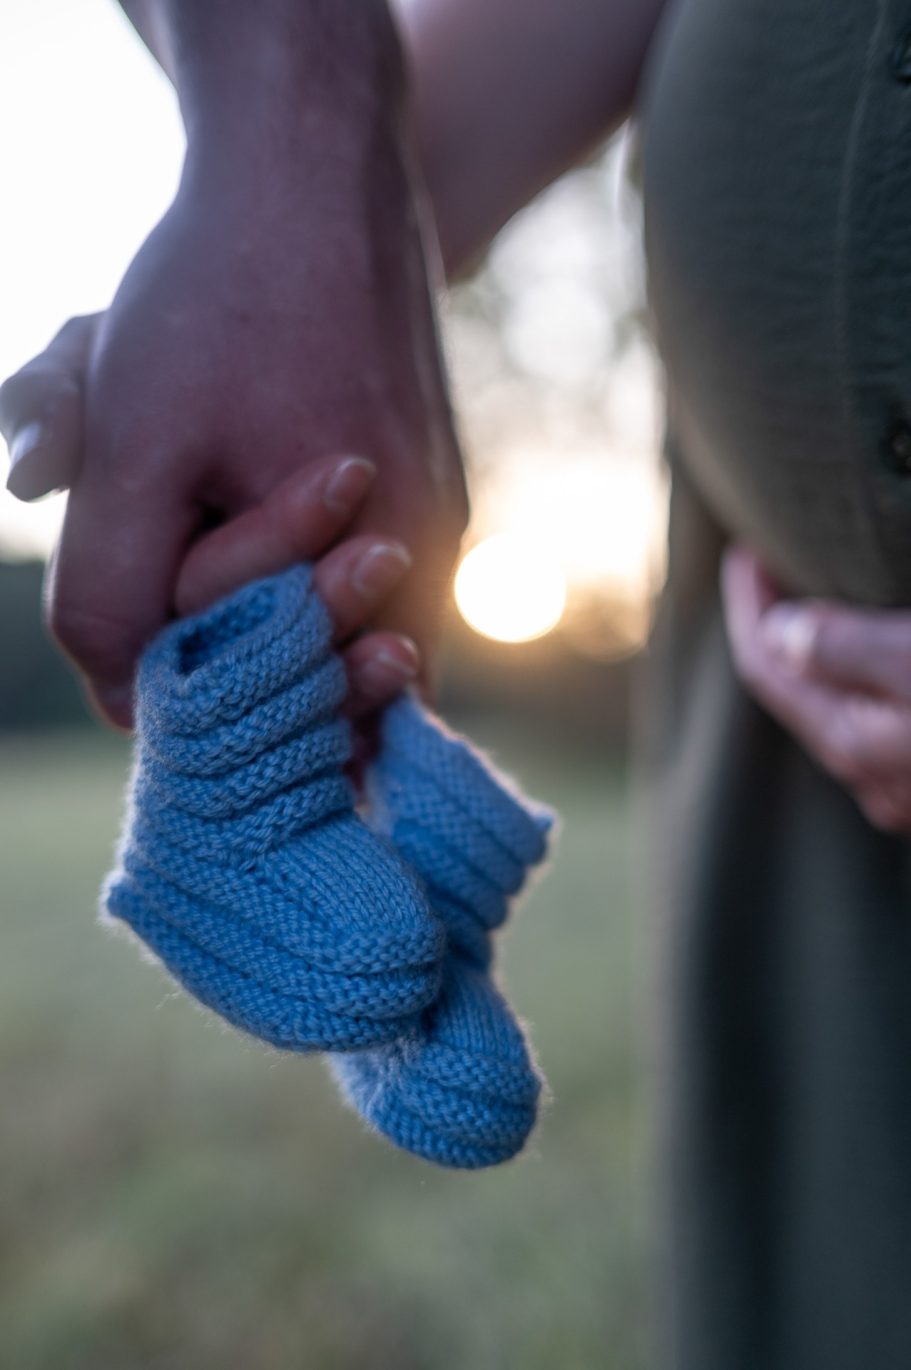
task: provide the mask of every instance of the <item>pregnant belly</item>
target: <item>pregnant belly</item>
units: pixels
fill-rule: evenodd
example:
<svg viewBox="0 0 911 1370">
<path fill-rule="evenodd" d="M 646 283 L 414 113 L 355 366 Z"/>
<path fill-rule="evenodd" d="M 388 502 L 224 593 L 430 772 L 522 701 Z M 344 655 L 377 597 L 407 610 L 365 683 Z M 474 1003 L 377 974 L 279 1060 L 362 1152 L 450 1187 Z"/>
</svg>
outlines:
<svg viewBox="0 0 911 1370">
<path fill-rule="evenodd" d="M 911 36 L 907 8 L 890 0 L 678 0 L 670 6 L 646 75 L 642 100 L 646 242 L 651 313 L 668 374 L 671 445 L 725 527 L 752 540 L 791 589 L 875 603 L 911 603 Z"/>
</svg>

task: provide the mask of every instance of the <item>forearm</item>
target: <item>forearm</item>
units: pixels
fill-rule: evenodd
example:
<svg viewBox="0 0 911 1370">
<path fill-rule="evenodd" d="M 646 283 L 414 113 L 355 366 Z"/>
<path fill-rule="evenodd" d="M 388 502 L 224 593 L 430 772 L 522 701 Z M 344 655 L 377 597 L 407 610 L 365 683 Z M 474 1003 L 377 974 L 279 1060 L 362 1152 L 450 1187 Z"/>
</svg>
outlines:
<svg viewBox="0 0 911 1370">
<path fill-rule="evenodd" d="M 410 58 L 410 120 L 433 207 L 447 271 L 451 278 L 464 270 L 510 217 L 537 192 L 606 137 L 630 111 L 648 47 L 666 0 L 395 0 Z M 262 155 L 264 127 L 285 143 L 297 139 L 325 144 L 353 137 L 367 147 L 380 127 L 398 124 L 406 94 L 399 38 L 385 0 L 119 0 L 135 27 L 177 87 L 191 139 L 201 129 L 208 149 L 223 147 L 231 160 L 247 145 L 266 173 L 273 171 Z"/>
<path fill-rule="evenodd" d="M 444 258 L 450 276 L 457 274 L 482 250 L 511 215 L 554 178 L 583 157 L 621 122 L 630 111 L 648 47 L 666 0 L 397 0 L 410 49 L 416 124 L 421 158 L 435 209 Z"/>
</svg>

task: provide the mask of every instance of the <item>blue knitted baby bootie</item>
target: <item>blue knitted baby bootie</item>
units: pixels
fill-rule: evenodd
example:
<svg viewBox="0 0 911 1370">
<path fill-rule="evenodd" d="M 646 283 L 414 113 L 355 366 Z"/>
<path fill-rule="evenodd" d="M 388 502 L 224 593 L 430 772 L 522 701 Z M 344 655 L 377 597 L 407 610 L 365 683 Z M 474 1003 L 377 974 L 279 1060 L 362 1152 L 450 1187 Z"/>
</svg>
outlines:
<svg viewBox="0 0 911 1370">
<path fill-rule="evenodd" d="M 410 696 L 393 703 L 383 716 L 380 753 L 371 778 L 375 822 L 425 882 L 431 904 L 445 923 L 450 943 L 440 996 L 394 1045 L 333 1059 L 333 1070 L 346 1096 L 366 1119 L 400 1147 L 447 1167 L 476 1168 L 504 1162 L 521 1150 L 535 1122 L 541 1085 L 523 1033 L 490 975 L 491 933 L 506 917 L 509 898 L 519 891 L 531 866 L 543 859 L 553 815 L 521 798 L 467 742 L 450 734 Z"/>
<path fill-rule="evenodd" d="M 127 923 L 186 988 L 234 1025 L 281 1048 L 347 1050 L 389 1042 L 404 1032 L 439 990 L 445 933 L 418 882 L 386 841 L 371 832 L 354 812 L 354 794 L 342 768 L 350 756 L 350 729 L 337 713 L 347 689 L 343 665 L 331 649 L 331 620 L 313 589 L 310 568 L 303 567 L 248 586 L 205 613 L 165 628 L 140 663 L 137 704 L 137 753 L 119 864 L 103 892 L 108 914 Z"/>
</svg>

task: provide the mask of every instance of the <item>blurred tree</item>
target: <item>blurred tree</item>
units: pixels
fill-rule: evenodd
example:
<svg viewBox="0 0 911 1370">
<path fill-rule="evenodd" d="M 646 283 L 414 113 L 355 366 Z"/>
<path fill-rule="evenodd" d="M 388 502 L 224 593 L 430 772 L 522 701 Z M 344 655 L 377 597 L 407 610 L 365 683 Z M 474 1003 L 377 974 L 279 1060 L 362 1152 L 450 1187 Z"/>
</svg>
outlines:
<svg viewBox="0 0 911 1370">
<path fill-rule="evenodd" d="M 506 225 L 473 277 L 453 290 L 446 321 L 449 358 L 470 464 L 480 478 L 505 439 L 566 446 L 602 445 L 611 424 L 611 391 L 625 382 L 617 365 L 633 351 L 650 350 L 645 323 L 645 294 L 635 137 L 625 128 L 591 161 L 562 177 Z"/>
</svg>

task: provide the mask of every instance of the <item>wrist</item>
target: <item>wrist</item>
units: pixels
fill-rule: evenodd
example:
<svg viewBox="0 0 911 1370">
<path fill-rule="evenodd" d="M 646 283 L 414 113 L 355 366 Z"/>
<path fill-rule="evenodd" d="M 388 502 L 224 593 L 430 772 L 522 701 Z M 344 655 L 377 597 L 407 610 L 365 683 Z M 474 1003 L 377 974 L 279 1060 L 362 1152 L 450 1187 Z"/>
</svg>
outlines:
<svg viewBox="0 0 911 1370">
<path fill-rule="evenodd" d="M 310 141 L 362 136 L 378 126 L 394 127 L 400 119 L 405 89 L 405 62 L 400 37 L 386 0 L 263 0 L 255 6 L 244 0 L 208 0 L 164 0 L 173 70 L 190 149 L 229 147 L 235 154 L 249 148 L 254 156 L 263 139 L 274 146 L 294 141 L 299 134 Z"/>
</svg>

